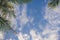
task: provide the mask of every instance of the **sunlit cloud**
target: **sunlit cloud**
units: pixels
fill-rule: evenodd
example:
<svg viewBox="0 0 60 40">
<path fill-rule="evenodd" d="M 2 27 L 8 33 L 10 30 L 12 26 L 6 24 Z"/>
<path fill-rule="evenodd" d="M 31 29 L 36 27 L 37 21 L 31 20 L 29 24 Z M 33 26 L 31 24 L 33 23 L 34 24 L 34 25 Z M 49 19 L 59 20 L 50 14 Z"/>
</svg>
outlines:
<svg viewBox="0 0 60 40">
<path fill-rule="evenodd" d="M 57 35 L 58 30 L 59 29 L 57 29 L 52 26 L 48 24 L 47 26 L 46 24 L 46 28 L 43 30 L 42 35 L 44 36 L 44 40 L 57 40 L 57 39 L 58 35 L 57 37 L 58 33 Z"/>
<path fill-rule="evenodd" d="M 27 34 L 25 34 L 19 33 L 18 35 L 17 33 L 18 40 L 29 40 L 30 38 L 31 37 Z"/>
<path fill-rule="evenodd" d="M 59 19 L 60 13 L 57 12 L 53 10 L 47 6 L 46 9 L 45 13 L 46 11 L 46 13 L 44 17 L 44 19 L 46 19 L 49 23 L 50 24 L 53 26 L 53 25 L 56 26 L 59 24 L 60 24 L 60 17 Z"/>
<path fill-rule="evenodd" d="M 23 26 L 28 22 L 27 13 L 26 15 L 27 11 L 27 4 L 22 4 L 21 7 L 22 5 L 22 10 L 20 11 L 17 11 L 16 14 L 18 12 L 17 17 L 18 21 L 19 19 L 19 23 L 20 27 L 19 30 L 22 30 Z M 16 10 L 19 10 L 20 6 L 19 8 Z M 21 14 L 21 15 L 20 16 L 20 14 Z"/>
<path fill-rule="evenodd" d="M 24 40 L 23 35 L 24 34 L 20 33 L 16 36 L 18 36 L 18 40 Z"/>
<path fill-rule="evenodd" d="M 19 26 L 18 30 L 20 31 L 16 36 L 18 37 L 18 40 L 30 40 L 30 36 L 32 39 L 33 40 L 57 40 L 58 38 L 58 33 L 57 33 L 59 30 L 58 24 L 60 24 L 60 17 L 59 19 L 60 15 L 60 11 L 59 13 L 60 9 L 59 8 L 53 9 L 52 9 L 47 6 L 46 7 L 45 12 L 44 19 L 48 21 L 47 22 L 45 26 L 43 27 L 44 26 L 40 23 L 41 24 L 38 23 L 39 28 L 43 30 L 42 32 L 38 32 L 34 29 L 32 29 L 29 31 L 30 35 L 26 34 L 23 34 L 20 30 L 22 30 L 22 29 L 25 25 L 26 24 L 29 22 L 33 25 L 36 25 L 33 23 L 34 19 L 33 17 L 27 17 L 27 13 L 26 15 L 27 11 L 27 4 L 23 4 L 22 6 L 22 10 L 20 12 L 20 5 L 15 6 L 17 5 L 13 5 L 17 8 L 13 9 L 15 10 L 15 13 L 17 17 L 16 17 L 19 21 L 20 26 Z M 12 22 L 11 25 L 13 28 L 15 30 L 17 26 L 17 22 L 15 18 L 12 17 L 11 19 L 8 19 Z M 3 38 L 4 34 L 3 36 L 1 32 L 0 35 L 1 37 L 0 38 L 4 39 Z M 11 37 L 10 39 L 6 39 L 9 40 L 13 40 Z M 37 12 L 36 9 L 35 11 Z M 47 0 L 45 0 L 45 1 L 46 1 Z M 18 13 L 18 14 L 17 15 L 17 13 Z M 22 15 L 19 15 L 20 14 Z"/>
<path fill-rule="evenodd" d="M 34 30 L 32 30 L 31 29 L 30 34 L 32 38 L 32 40 L 43 40 L 42 36 Z"/>
<path fill-rule="evenodd" d="M 2 32 L 0 32 L 0 40 L 3 40 L 4 38 L 4 33 Z"/>
<path fill-rule="evenodd" d="M 17 24 L 16 26 L 17 22 L 16 19 L 12 17 L 10 20 L 11 24 L 10 24 L 13 29 L 15 30 L 17 28 Z"/>
<path fill-rule="evenodd" d="M 46 10 L 45 10 L 45 16 L 44 16 L 44 19 L 46 19 L 49 22 L 46 24 L 44 31 L 42 33 L 43 36 L 44 36 L 44 40 L 57 40 L 58 36 L 57 36 L 58 34 L 57 33 L 59 30 L 58 24 L 60 24 L 60 21 L 59 20 L 60 20 L 59 15 L 60 15 L 59 12 L 54 11 L 52 8 L 50 8 L 48 6 L 46 6 Z M 45 36 L 44 35 L 45 35 Z"/>
<path fill-rule="evenodd" d="M 48 37 L 44 37 L 44 40 L 57 40 L 57 34 L 55 33 L 48 35 Z"/>
<path fill-rule="evenodd" d="M 20 22 L 21 24 L 19 25 L 23 25 L 27 23 L 28 21 L 27 14 L 26 16 L 27 10 L 27 6 L 28 5 L 24 4 L 23 5 L 22 11 L 20 17 Z"/>
<path fill-rule="evenodd" d="M 7 39 L 5 40 L 15 40 L 11 38 Z"/>
</svg>

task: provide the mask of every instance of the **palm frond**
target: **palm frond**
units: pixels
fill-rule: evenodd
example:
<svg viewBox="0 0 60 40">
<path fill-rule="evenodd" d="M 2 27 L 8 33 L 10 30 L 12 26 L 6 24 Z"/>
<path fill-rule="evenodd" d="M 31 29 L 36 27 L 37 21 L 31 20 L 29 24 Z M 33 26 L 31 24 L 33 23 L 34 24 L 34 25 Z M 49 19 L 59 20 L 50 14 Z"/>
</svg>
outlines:
<svg viewBox="0 0 60 40">
<path fill-rule="evenodd" d="M 27 3 L 33 1 L 31 0 L 8 0 L 14 3 L 19 3 L 19 4 L 23 3 Z"/>
<path fill-rule="evenodd" d="M 32 0 L 0 0 L 0 10 L 2 10 L 2 13 L 0 15 L 0 31 L 4 32 L 9 30 L 13 30 L 10 25 L 10 24 L 9 20 L 6 20 L 6 16 L 10 15 L 9 16 L 9 17 L 14 16 L 12 17 L 16 17 L 15 13 L 14 12 L 14 8 L 13 3 L 20 3 L 18 4 L 27 3 L 31 1 Z"/>
<path fill-rule="evenodd" d="M 30 2 L 32 0 L 0 0 L 0 9 L 2 9 L 3 14 L 2 12 L 3 15 L 2 16 L 6 17 L 8 13 L 10 17 L 12 17 L 10 16 L 16 17 L 15 12 L 14 14 L 14 10 L 13 3 L 19 3 L 20 4 Z"/>
<path fill-rule="evenodd" d="M 48 4 L 49 7 L 54 8 L 58 6 L 60 1 L 60 0 L 50 0 Z"/>
<path fill-rule="evenodd" d="M 2 9 L 2 15 L 3 13 L 2 17 L 3 16 L 5 15 L 6 17 L 8 13 L 10 16 L 15 16 L 14 11 L 13 4 L 12 6 L 11 2 L 6 2 L 6 3 L 2 5 L 2 4 L 1 2 L 0 9 Z M 13 9 L 13 10 L 12 11 L 12 9 Z M 13 15 L 10 15 L 11 14 Z"/>
<path fill-rule="evenodd" d="M 10 24 L 9 21 L 1 17 L 0 18 L 0 31 L 4 32 L 7 31 L 11 30 Z"/>
</svg>

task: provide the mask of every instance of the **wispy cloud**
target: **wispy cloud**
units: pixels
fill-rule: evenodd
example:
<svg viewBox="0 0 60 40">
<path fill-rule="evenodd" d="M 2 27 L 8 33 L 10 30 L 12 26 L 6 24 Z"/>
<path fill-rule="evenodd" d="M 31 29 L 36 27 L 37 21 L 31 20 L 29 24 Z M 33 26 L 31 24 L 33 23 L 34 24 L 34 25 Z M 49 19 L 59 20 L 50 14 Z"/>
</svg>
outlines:
<svg viewBox="0 0 60 40">
<path fill-rule="evenodd" d="M 2 32 L 0 32 L 0 40 L 3 40 L 4 38 L 4 33 Z"/>
<path fill-rule="evenodd" d="M 21 9 L 23 9 L 21 13 L 22 13 L 20 17 L 20 21 L 21 25 L 23 25 L 27 23 L 28 21 L 27 14 L 26 16 L 27 10 L 27 5 L 25 4 L 23 4 L 23 8 Z"/>
<path fill-rule="evenodd" d="M 24 34 L 20 33 L 16 36 L 18 36 L 18 40 L 24 40 L 23 35 Z"/>
<path fill-rule="evenodd" d="M 22 10 L 18 12 L 21 14 L 21 15 L 16 18 L 20 21 L 19 22 L 20 27 L 17 29 L 21 31 L 24 26 L 29 20 L 26 13 L 27 13 L 27 4 L 23 4 L 22 6 Z M 30 36 L 28 34 L 24 34 L 20 32 L 19 33 L 18 35 L 17 33 L 18 40 L 29 40 Z M 19 15 L 19 14 L 18 13 L 18 15 Z"/>
<path fill-rule="evenodd" d="M 26 40 L 30 38 L 31 35 L 32 39 L 33 40 L 57 40 L 58 36 L 58 33 L 57 32 L 59 31 L 58 24 L 60 23 L 59 19 L 60 21 L 59 16 L 60 14 L 53 10 L 47 6 L 46 7 L 45 12 L 44 19 L 48 21 L 45 27 L 46 28 L 42 28 L 42 25 L 39 25 L 41 29 L 43 29 L 42 33 L 40 33 L 33 29 L 30 30 L 30 36 L 26 34 L 19 33 L 18 36 L 19 40 Z M 23 28 L 23 24 L 24 26 L 29 20 L 33 25 L 33 22 L 34 18 L 27 18 L 26 13 L 26 9 L 27 9 L 26 5 L 23 6 L 22 15 L 18 18 L 20 18 L 20 24 Z"/>
<path fill-rule="evenodd" d="M 42 35 L 36 32 L 38 31 L 32 30 L 31 29 L 30 34 L 32 38 L 32 40 L 43 40 L 42 36 L 40 36 Z"/>
<path fill-rule="evenodd" d="M 25 24 L 29 21 L 27 17 L 27 13 L 26 15 L 27 11 L 27 4 L 23 4 L 22 7 L 22 11 L 20 11 L 21 15 L 17 18 L 20 20 L 20 25 L 21 29 L 20 27 L 21 30 Z"/>
<path fill-rule="evenodd" d="M 47 6 L 46 7 L 45 12 L 44 19 L 48 21 L 44 29 L 42 26 L 42 25 L 39 24 L 40 28 L 44 30 L 41 32 L 41 33 L 36 31 L 35 29 L 32 29 L 29 31 L 30 35 L 26 34 L 24 34 L 21 32 L 20 32 L 17 34 L 18 40 L 29 40 L 31 35 L 32 40 L 57 40 L 58 35 L 57 31 L 58 33 L 59 29 L 58 24 L 60 24 L 60 20 L 59 22 L 60 18 L 59 17 L 60 15 L 57 8 L 55 9 L 58 11 L 56 11 L 52 9 Z M 22 11 L 17 12 L 19 11 L 15 12 L 18 13 L 17 15 L 19 15 L 20 12 L 22 14 L 17 18 L 19 21 L 20 26 L 22 26 L 17 30 L 22 30 L 22 29 L 27 22 L 31 22 L 34 26 L 33 20 L 34 22 L 34 18 L 32 17 L 28 18 L 26 12 L 27 14 L 27 4 L 23 4 Z M 16 27 L 16 21 L 13 17 L 12 19 L 12 25 L 15 25 Z M 16 9 L 19 10 L 19 8 Z M 3 39 L 3 36 L 2 37 Z"/>
<path fill-rule="evenodd" d="M 19 33 L 18 35 L 17 33 L 18 39 L 19 40 L 29 40 L 30 38 L 31 37 L 27 34 Z"/>
<path fill-rule="evenodd" d="M 53 25 L 56 26 L 60 23 L 60 17 L 59 19 L 60 13 L 57 12 L 47 6 L 46 9 L 45 13 L 46 11 L 46 13 L 44 17 L 49 23 L 53 26 Z"/>
<path fill-rule="evenodd" d="M 60 23 L 59 19 L 60 21 L 59 14 L 60 16 L 59 12 L 54 11 L 53 9 L 48 7 L 47 5 L 46 7 L 44 19 L 46 19 L 48 22 L 45 27 L 44 32 L 43 30 L 42 35 L 45 35 L 44 40 L 57 40 L 58 35 L 57 37 L 58 34 L 57 33 L 59 30 L 58 24 L 60 24 Z"/>
</svg>

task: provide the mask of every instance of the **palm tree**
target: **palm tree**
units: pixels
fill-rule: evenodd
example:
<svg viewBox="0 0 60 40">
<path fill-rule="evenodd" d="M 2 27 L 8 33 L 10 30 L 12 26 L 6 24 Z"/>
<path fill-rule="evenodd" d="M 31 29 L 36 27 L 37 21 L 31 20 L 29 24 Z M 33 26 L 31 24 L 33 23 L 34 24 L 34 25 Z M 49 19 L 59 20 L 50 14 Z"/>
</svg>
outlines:
<svg viewBox="0 0 60 40">
<path fill-rule="evenodd" d="M 15 16 L 13 4 L 19 3 L 18 4 L 26 3 L 32 0 L 0 0 L 0 12 L 1 10 L 0 17 L 0 31 L 5 32 L 6 31 L 13 30 L 10 25 L 9 19 L 8 21 L 6 18 L 7 16 L 11 17 L 12 15 L 15 19 L 16 16 Z"/>
<path fill-rule="evenodd" d="M 49 7 L 54 8 L 58 6 L 60 2 L 60 0 L 50 0 L 48 4 Z"/>
</svg>

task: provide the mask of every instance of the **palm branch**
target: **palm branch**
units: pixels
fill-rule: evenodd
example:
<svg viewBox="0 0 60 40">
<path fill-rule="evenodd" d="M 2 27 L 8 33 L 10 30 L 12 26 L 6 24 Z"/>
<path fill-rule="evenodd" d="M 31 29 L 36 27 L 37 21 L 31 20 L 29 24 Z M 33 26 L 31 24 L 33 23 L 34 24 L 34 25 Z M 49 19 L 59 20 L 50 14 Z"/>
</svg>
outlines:
<svg viewBox="0 0 60 40">
<path fill-rule="evenodd" d="M 54 8 L 58 6 L 60 2 L 60 0 L 50 0 L 48 4 L 49 7 Z"/>
<path fill-rule="evenodd" d="M 31 2 L 31 0 L 8 0 L 15 3 L 20 3 L 20 4 L 24 3 Z"/>
<path fill-rule="evenodd" d="M 8 13 L 10 16 L 15 16 L 14 12 L 14 8 L 12 3 L 20 3 L 18 4 L 26 3 L 32 0 L 1 0 L 0 5 L 0 9 L 2 9 L 3 14 L 2 12 L 3 15 L 2 16 L 6 17 Z"/>
<path fill-rule="evenodd" d="M 19 3 L 20 4 L 29 2 L 31 0 L 0 0 L 0 10 L 2 10 L 2 13 L 0 13 L 0 31 L 4 31 L 3 32 L 10 30 L 13 30 L 10 25 L 10 24 L 9 20 L 5 19 L 7 18 L 5 17 L 9 15 L 9 17 L 14 16 L 12 17 L 16 17 L 14 11 L 13 3 Z"/>
<path fill-rule="evenodd" d="M 4 31 L 3 32 L 10 30 L 11 28 L 9 24 L 9 21 L 1 17 L 0 18 L 0 31 Z"/>
</svg>

